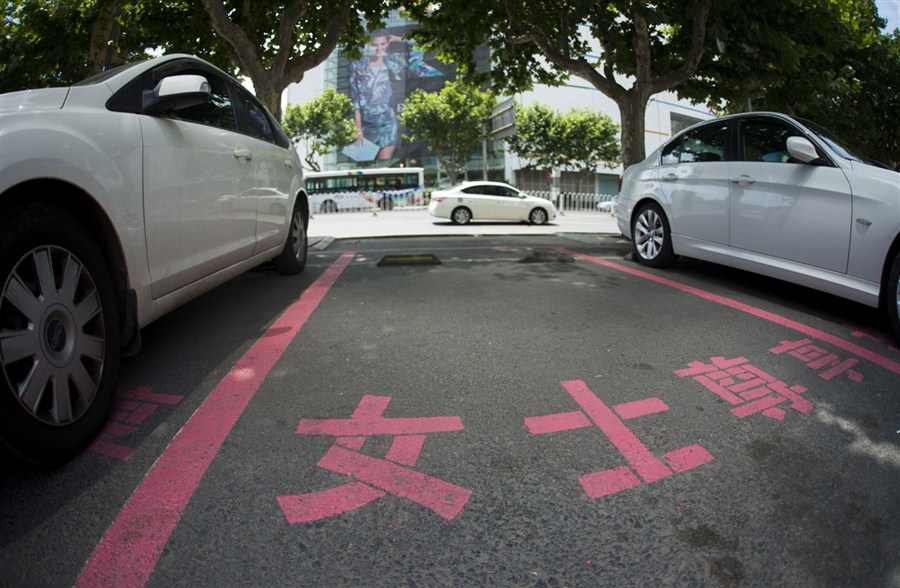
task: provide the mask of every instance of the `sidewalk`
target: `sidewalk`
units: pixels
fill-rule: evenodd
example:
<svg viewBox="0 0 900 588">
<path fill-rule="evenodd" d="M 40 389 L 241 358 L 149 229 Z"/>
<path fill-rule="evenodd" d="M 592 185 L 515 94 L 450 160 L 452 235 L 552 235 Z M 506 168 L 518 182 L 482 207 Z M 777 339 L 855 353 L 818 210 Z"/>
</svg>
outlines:
<svg viewBox="0 0 900 588">
<path fill-rule="evenodd" d="M 462 235 L 518 235 L 523 234 L 546 235 L 579 233 L 617 236 L 621 234 L 618 228 L 615 217 L 610 213 L 600 212 L 565 212 L 550 223 L 535 226 L 523 223 L 475 222 L 462 226 L 452 224 L 449 220 L 431 217 L 425 209 L 399 209 L 391 211 L 313 214 L 309 224 L 308 235 L 311 248 L 316 248 L 317 243 L 350 238 Z"/>
</svg>

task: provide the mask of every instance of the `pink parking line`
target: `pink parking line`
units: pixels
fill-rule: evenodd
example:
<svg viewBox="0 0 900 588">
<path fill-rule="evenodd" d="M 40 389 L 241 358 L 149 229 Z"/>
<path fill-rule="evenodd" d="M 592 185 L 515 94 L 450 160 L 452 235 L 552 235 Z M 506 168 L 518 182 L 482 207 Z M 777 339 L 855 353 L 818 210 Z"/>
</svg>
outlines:
<svg viewBox="0 0 900 588">
<path fill-rule="evenodd" d="M 440 432 L 462 431 L 464 428 L 460 417 L 385 418 L 321 419 L 305 419 L 301 420 L 296 431 L 297 434 L 334 436 L 339 437 L 349 437 L 375 435 L 395 435 L 424 434 Z"/>
<path fill-rule="evenodd" d="M 418 459 L 427 437 L 424 435 L 412 435 L 408 436 L 396 436 L 389 450 L 386 455 L 386 459 L 404 465 L 412 467 L 416 465 Z"/>
<path fill-rule="evenodd" d="M 761 412 L 776 405 L 787 401 L 787 398 L 775 396 L 769 396 L 759 400 L 734 408 L 731 411 L 735 416 L 741 419 L 756 413 Z"/>
<path fill-rule="evenodd" d="M 115 394 L 117 398 L 162 404 L 178 404 L 184 396 L 167 394 L 153 393 L 152 388 L 146 387 L 140 387 L 135 389 L 126 391 L 120 390 Z"/>
<path fill-rule="evenodd" d="M 588 387 L 583 381 L 576 380 L 562 382 L 563 386 L 589 417 L 607 436 L 645 482 L 653 482 L 672 475 L 672 471 L 652 454 L 647 448 L 623 423 Z"/>
<path fill-rule="evenodd" d="M 369 395 L 365 395 L 362 399 L 352 415 L 353 418 L 376 418 L 381 416 L 390 402 L 391 397 Z M 360 450 L 364 445 L 367 437 L 363 436 L 357 436 L 355 437 L 340 437 L 336 439 L 336 443 L 349 449 Z"/>
<path fill-rule="evenodd" d="M 89 450 L 103 455 L 125 461 L 129 461 L 133 455 L 133 450 L 127 447 L 114 443 L 103 440 L 102 435 L 101 437 L 93 441 L 89 446 Z"/>
<path fill-rule="evenodd" d="M 590 420 L 580 411 L 571 411 L 573 412 L 560 413 L 542 416 L 525 418 L 524 422 L 530 433 L 534 435 L 552 433 L 593 426 Z"/>
<path fill-rule="evenodd" d="M 354 253 L 344 253 L 275 322 L 228 373 L 176 436 L 145 477 L 99 544 L 76 582 L 76 588 L 119 587 L 139 587 L 147 583 L 169 538 L 179 521 L 182 513 L 228 434 L 264 379 L 354 257 Z M 166 403 L 162 395 L 150 395 L 128 393 L 127 398 Z"/>
<path fill-rule="evenodd" d="M 900 374 L 900 363 L 856 344 L 815 328 L 747 304 L 672 280 L 658 276 L 597 257 L 560 247 L 560 251 L 577 258 L 661 284 L 746 313 L 826 342 L 837 347 L 895 373 Z"/>
<path fill-rule="evenodd" d="M 359 482 L 351 482 L 341 486 L 321 492 L 296 496 L 283 496 L 277 498 L 289 524 L 294 524 L 309 522 L 330 517 L 357 509 L 384 496 L 386 493 Z"/>
<path fill-rule="evenodd" d="M 641 400 L 618 404 L 612 408 L 623 420 L 628 420 L 662 412 L 668 412 L 669 408 L 660 398 L 649 398 Z"/>
<path fill-rule="evenodd" d="M 472 494 L 472 491 L 387 461 L 375 458 L 344 449 L 335 444 L 317 464 L 321 467 L 339 473 L 352 476 L 358 480 L 415 502 L 450 520 L 460 513 Z"/>
</svg>

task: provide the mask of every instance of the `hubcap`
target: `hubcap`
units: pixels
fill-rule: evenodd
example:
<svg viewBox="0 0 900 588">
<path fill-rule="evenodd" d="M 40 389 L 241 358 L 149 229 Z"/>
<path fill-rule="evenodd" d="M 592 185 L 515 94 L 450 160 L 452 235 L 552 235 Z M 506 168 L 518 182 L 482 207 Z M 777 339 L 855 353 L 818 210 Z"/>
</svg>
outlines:
<svg viewBox="0 0 900 588">
<path fill-rule="evenodd" d="M 899 316 L 900 314 L 900 279 L 898 279 L 898 282 L 896 290 L 897 294 L 896 298 L 896 302 L 898 313 Z"/>
<path fill-rule="evenodd" d="M 305 237 L 305 230 L 303 226 L 303 221 L 299 211 L 293 216 L 291 227 L 291 237 L 296 259 L 300 261 L 304 260 L 307 243 Z"/>
<path fill-rule="evenodd" d="M 657 257 L 663 244 L 665 236 L 662 220 L 658 214 L 652 209 L 648 209 L 641 213 L 636 222 L 634 227 L 635 237 L 635 243 L 640 256 L 644 259 L 652 260 Z"/>
<path fill-rule="evenodd" d="M 76 421 L 84 415 L 90 407 L 98 391 L 105 359 L 105 327 L 99 293 L 86 267 L 70 252 L 60 247 L 38 247 L 24 255 L 15 265 L 0 291 L 0 369 L 10 389 L 27 412 L 35 418 L 48 425 L 63 425 Z"/>
</svg>

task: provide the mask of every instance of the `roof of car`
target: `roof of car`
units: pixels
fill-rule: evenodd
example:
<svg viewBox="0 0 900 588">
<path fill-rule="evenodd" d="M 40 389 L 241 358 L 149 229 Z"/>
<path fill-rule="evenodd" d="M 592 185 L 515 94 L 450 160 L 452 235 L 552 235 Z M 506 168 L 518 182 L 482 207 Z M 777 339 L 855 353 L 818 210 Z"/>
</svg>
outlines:
<svg viewBox="0 0 900 588">
<path fill-rule="evenodd" d="M 460 184 L 455 185 L 447 189 L 461 188 L 469 186 L 478 185 L 493 185 L 507 187 L 514 187 L 504 182 L 486 181 L 467 181 Z"/>
</svg>

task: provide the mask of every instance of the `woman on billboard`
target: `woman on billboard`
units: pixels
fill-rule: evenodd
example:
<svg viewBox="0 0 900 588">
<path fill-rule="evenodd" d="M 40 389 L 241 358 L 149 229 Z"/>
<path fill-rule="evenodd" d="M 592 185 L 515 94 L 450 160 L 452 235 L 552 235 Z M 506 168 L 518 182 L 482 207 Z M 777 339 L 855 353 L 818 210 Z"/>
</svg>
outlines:
<svg viewBox="0 0 900 588">
<path fill-rule="evenodd" d="M 442 76 L 441 72 L 425 63 L 423 51 L 414 49 L 414 41 L 383 31 L 374 34 L 363 58 L 350 65 L 350 97 L 353 105 L 357 137 L 355 145 L 361 154 L 367 147 L 375 151 L 374 160 L 388 160 L 393 157 L 398 133 L 398 125 L 395 112 L 391 105 L 392 93 L 392 81 L 400 81 L 405 72 L 417 77 Z M 405 51 L 387 51 L 393 43 L 403 43 Z M 355 157 L 360 160 L 373 157 Z"/>
</svg>

